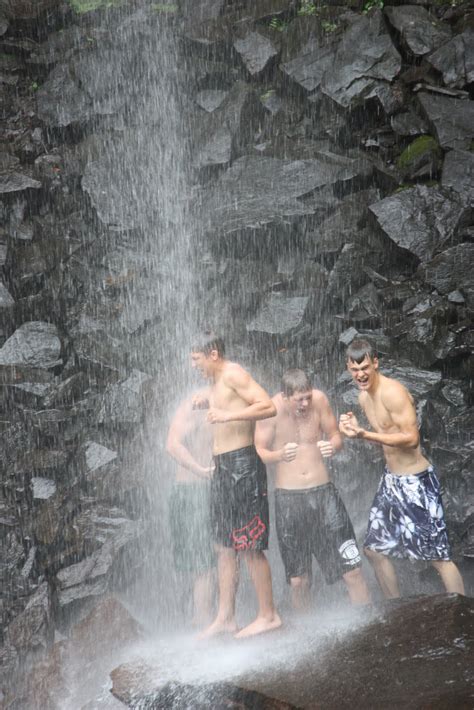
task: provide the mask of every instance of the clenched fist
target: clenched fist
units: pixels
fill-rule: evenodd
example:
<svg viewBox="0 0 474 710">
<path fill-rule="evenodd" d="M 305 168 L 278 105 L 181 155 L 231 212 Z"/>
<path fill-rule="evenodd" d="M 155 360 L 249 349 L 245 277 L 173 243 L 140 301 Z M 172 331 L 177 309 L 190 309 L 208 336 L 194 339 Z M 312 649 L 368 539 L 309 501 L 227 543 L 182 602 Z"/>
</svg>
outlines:
<svg viewBox="0 0 474 710">
<path fill-rule="evenodd" d="M 282 460 L 287 462 L 291 462 L 295 459 L 297 454 L 298 444 L 291 442 L 284 445 L 282 452 Z"/>
</svg>

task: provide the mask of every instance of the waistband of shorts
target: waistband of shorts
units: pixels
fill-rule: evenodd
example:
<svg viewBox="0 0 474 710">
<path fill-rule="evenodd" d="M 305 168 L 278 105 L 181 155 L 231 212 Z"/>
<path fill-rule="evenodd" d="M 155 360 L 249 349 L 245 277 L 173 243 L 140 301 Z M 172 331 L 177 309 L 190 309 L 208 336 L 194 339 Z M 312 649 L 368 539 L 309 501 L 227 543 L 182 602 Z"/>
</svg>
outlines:
<svg viewBox="0 0 474 710">
<path fill-rule="evenodd" d="M 281 496 L 303 496 L 307 494 L 326 490 L 329 488 L 335 488 L 334 483 L 330 481 L 320 485 L 307 488 L 299 489 L 295 489 L 275 488 L 275 495 L 280 497 Z"/>
<path fill-rule="evenodd" d="M 253 443 L 245 447 L 225 452 L 219 454 L 213 455 L 214 462 L 220 462 L 231 461 L 237 458 L 244 456 L 252 455 L 256 454 L 256 449 Z"/>
<path fill-rule="evenodd" d="M 384 468 L 383 476 L 388 476 L 391 480 L 401 481 L 400 480 L 406 481 L 407 480 L 418 480 L 423 477 L 430 474 L 435 472 L 435 469 L 433 465 L 429 465 L 426 469 L 422 471 L 415 474 L 395 474 L 390 471 L 386 465 Z"/>
</svg>

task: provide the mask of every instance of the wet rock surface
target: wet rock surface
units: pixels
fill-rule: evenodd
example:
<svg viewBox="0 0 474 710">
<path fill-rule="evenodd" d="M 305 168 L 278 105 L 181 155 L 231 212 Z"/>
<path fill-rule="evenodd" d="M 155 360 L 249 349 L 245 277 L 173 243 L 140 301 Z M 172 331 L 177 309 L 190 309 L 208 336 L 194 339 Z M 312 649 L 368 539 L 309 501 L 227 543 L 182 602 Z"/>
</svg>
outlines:
<svg viewBox="0 0 474 710">
<path fill-rule="evenodd" d="M 329 634 L 316 649 L 308 638 L 306 647 L 300 643 L 286 659 L 263 671 L 256 665 L 255 672 L 247 671 L 241 673 L 230 683 L 193 683 L 164 680 L 159 668 L 142 662 L 128 663 L 112 671 L 112 693 L 131 708 L 199 707 L 290 708 L 354 708 L 354 696 L 359 707 L 415 708 L 430 707 L 468 707 L 472 697 L 472 635 L 474 627 L 474 611 L 472 600 L 454 595 L 439 595 L 388 603 L 367 614 L 367 618 L 347 636 L 338 639 L 338 633 Z M 288 642 L 289 649 L 298 641 Z M 278 632 L 281 643 L 284 632 Z M 304 639 L 305 629 L 299 629 Z M 249 654 L 257 650 L 249 647 Z M 344 674 L 336 669 L 345 668 Z"/>
</svg>

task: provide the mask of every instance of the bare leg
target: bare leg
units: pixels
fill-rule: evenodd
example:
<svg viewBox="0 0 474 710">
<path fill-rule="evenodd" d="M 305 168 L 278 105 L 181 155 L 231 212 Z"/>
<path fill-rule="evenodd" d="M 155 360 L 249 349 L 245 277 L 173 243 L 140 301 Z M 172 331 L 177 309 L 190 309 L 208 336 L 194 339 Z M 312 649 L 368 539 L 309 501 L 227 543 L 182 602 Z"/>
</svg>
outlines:
<svg viewBox="0 0 474 710">
<path fill-rule="evenodd" d="M 210 623 L 212 616 L 213 597 L 214 587 L 214 574 L 213 570 L 209 570 L 201 574 L 196 576 L 193 589 L 193 617 L 192 624 L 196 627 L 202 627 Z"/>
<path fill-rule="evenodd" d="M 400 597 L 400 593 L 397 579 L 394 567 L 388 557 L 367 548 L 364 548 L 364 552 L 373 567 L 377 579 L 385 598 L 396 598 Z"/>
<path fill-rule="evenodd" d="M 231 548 L 219 547 L 217 548 L 218 568 L 219 604 L 216 618 L 209 627 L 200 634 L 200 638 L 207 638 L 222 633 L 235 633 L 237 629 L 235 618 L 235 599 L 238 580 L 238 562 L 235 551 Z"/>
<path fill-rule="evenodd" d="M 310 586 L 308 574 L 304 574 L 298 577 L 294 577 L 290 578 L 291 602 L 293 608 L 297 611 L 304 611 L 308 610 L 310 603 Z"/>
<path fill-rule="evenodd" d="M 447 592 L 452 593 L 465 594 L 463 581 L 460 573 L 456 565 L 451 561 L 432 561 L 432 565 L 436 569 L 440 576 Z"/>
<path fill-rule="evenodd" d="M 351 603 L 354 605 L 360 605 L 369 604 L 371 601 L 371 596 L 367 584 L 360 568 L 357 568 L 344 574 L 343 579 L 346 585 Z"/>
<path fill-rule="evenodd" d="M 281 620 L 275 609 L 273 599 L 271 572 L 269 564 L 263 552 L 259 551 L 247 551 L 242 553 L 246 560 L 250 576 L 254 585 L 258 601 L 258 612 L 256 620 L 240 631 L 235 637 L 238 638 L 244 638 L 275 629 L 281 626 Z"/>
</svg>

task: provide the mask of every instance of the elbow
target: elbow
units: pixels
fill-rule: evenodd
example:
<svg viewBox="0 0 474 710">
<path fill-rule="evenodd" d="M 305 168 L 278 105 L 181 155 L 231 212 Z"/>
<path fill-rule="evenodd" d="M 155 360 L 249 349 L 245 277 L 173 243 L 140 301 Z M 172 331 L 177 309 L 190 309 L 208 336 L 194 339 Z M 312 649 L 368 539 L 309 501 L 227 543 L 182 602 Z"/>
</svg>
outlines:
<svg viewBox="0 0 474 710">
<path fill-rule="evenodd" d="M 174 457 L 175 452 L 176 448 L 175 442 L 172 440 L 167 440 L 165 449 L 167 454 L 173 457 Z"/>
<path fill-rule="evenodd" d="M 270 403 L 267 408 L 267 412 L 266 418 L 271 418 L 276 416 L 277 412 L 276 407 L 273 402 L 270 402 Z"/>
</svg>

